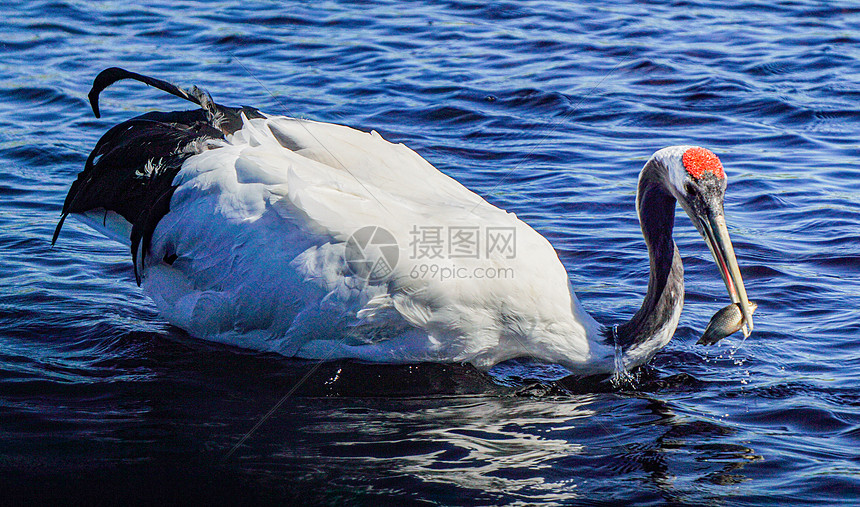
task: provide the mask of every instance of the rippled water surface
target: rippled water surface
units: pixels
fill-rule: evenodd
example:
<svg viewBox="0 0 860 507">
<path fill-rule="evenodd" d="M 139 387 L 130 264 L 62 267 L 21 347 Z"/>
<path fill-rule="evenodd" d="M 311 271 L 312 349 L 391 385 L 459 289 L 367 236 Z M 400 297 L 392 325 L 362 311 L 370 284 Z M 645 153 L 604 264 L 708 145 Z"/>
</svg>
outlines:
<svg viewBox="0 0 860 507">
<path fill-rule="evenodd" d="M 611 2 L 475 2 L 453 0 L 439 3 L 255 2 L 163 2 L 140 8 L 133 2 L 23 2 L 5 7 L 0 41 L 0 497 L 24 504 L 35 498 L 47 501 L 303 500 L 311 503 L 356 504 L 385 501 L 455 505 L 537 503 L 819 504 L 860 501 L 860 172 L 860 11 L 853 2 Z M 744 342 L 737 334 L 710 348 L 694 345 L 710 316 L 728 300 L 707 248 L 681 213 L 675 235 L 686 266 L 687 302 L 674 340 L 631 383 L 615 386 L 603 379 L 570 379 L 541 366 L 512 362 L 485 374 L 463 365 L 374 366 L 347 362 L 316 364 L 204 343 L 164 323 L 136 285 L 128 252 L 71 219 L 54 249 L 49 242 L 66 192 L 100 134 L 119 121 L 149 110 L 185 108 L 179 101 L 134 83 L 116 85 L 102 96 L 103 119 L 93 118 L 85 96 L 98 70 L 117 65 L 210 91 L 220 103 L 352 125 L 409 145 L 446 173 L 529 222 L 553 242 L 585 307 L 605 324 L 629 319 L 644 294 L 648 264 L 633 205 L 637 173 L 652 151 L 671 144 L 698 144 L 717 152 L 730 175 L 725 210 L 749 294 L 759 303 L 755 333 Z"/>
</svg>

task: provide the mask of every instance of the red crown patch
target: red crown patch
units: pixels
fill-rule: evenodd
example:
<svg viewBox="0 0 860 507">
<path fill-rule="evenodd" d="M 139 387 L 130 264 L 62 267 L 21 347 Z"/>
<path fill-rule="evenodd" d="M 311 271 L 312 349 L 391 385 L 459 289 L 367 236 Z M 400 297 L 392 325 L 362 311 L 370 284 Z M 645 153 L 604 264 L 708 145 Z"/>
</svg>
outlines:
<svg viewBox="0 0 860 507">
<path fill-rule="evenodd" d="M 716 155 L 712 152 L 706 149 L 698 147 L 694 147 L 685 151 L 682 157 L 682 161 L 685 168 L 690 175 L 697 179 L 701 178 L 705 172 L 710 172 L 724 180 L 726 176 L 722 164 Z"/>
</svg>

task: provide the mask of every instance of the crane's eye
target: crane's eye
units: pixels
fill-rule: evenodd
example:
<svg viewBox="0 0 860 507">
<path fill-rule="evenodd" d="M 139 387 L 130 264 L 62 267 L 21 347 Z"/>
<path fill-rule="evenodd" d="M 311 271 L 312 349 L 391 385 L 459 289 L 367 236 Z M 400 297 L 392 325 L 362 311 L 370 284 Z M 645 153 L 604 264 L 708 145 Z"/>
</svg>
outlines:
<svg viewBox="0 0 860 507">
<path fill-rule="evenodd" d="M 690 182 L 685 183 L 685 190 L 688 196 L 689 196 L 694 198 L 698 196 L 699 192 L 697 186 Z"/>
</svg>

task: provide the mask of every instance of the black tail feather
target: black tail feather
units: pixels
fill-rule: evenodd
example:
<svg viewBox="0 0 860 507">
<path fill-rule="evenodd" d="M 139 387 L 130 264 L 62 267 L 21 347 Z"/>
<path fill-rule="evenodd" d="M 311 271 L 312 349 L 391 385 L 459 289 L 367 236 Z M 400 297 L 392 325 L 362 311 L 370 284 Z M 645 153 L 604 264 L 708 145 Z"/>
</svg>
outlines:
<svg viewBox="0 0 860 507">
<path fill-rule="evenodd" d="M 225 134 L 230 134 L 242 128 L 241 114 L 244 113 L 247 118 L 259 118 L 264 117 L 257 109 L 245 106 L 238 108 L 225 106 L 215 103 L 209 94 L 196 86 L 192 86 L 190 90 L 185 90 L 171 83 L 116 67 L 112 67 L 104 70 L 98 74 L 88 95 L 95 117 L 100 118 L 100 112 L 98 101 L 100 93 L 115 82 L 126 79 L 133 79 L 191 102 L 198 105 L 205 111 L 212 126 L 220 130 Z"/>
<path fill-rule="evenodd" d="M 55 245 L 65 220 L 68 215 L 68 213 L 63 212 L 53 234 L 51 242 L 51 248 Z"/>
<path fill-rule="evenodd" d="M 149 207 L 141 211 L 137 219 L 133 222 L 131 234 L 131 250 L 135 279 L 138 285 L 141 286 L 141 275 L 146 257 L 146 255 L 150 248 L 152 236 L 156 226 L 160 220 L 169 210 L 169 204 L 175 188 L 171 186 L 165 189 L 150 203 Z M 138 259 L 138 250 L 140 253 Z"/>
<path fill-rule="evenodd" d="M 119 124 L 105 133 L 89 156 L 83 169 L 71 186 L 63 206 L 62 214 L 52 237 L 52 245 L 56 242 L 68 214 L 102 209 L 116 212 L 132 225 L 131 243 L 136 282 L 140 283 L 144 256 L 138 257 L 138 246 L 143 242 L 144 250 L 148 249 L 156 225 L 169 210 L 169 201 L 174 189 L 173 180 L 187 158 L 198 152 L 196 146 L 205 145 L 206 141 L 223 141 L 223 133 L 211 126 L 204 112 L 199 110 L 169 113 L 150 113 Z"/>
<path fill-rule="evenodd" d="M 165 81 L 114 67 L 106 69 L 98 74 L 88 95 L 95 116 L 100 118 L 99 101 L 100 93 L 115 82 L 126 79 L 132 79 L 192 102 L 202 109 L 188 111 L 152 112 L 123 122 L 108 130 L 97 143 L 86 162 L 84 168 L 73 183 L 63 205 L 62 214 L 51 240 L 52 247 L 56 242 L 66 218 L 71 213 L 81 213 L 96 209 L 115 211 L 132 224 L 131 247 L 136 281 L 140 284 L 143 266 L 155 228 L 162 217 L 169 212 L 170 200 L 174 189 L 173 180 L 185 160 L 201 150 L 215 148 L 226 136 L 242 128 L 245 118 L 264 118 L 257 109 L 245 106 L 240 108 L 222 106 L 214 102 L 208 93 L 196 87 L 186 90 Z"/>
<path fill-rule="evenodd" d="M 139 74 L 117 67 L 113 67 L 104 70 L 98 74 L 88 95 L 91 106 L 96 118 L 100 118 L 100 112 L 98 103 L 98 99 L 101 92 L 115 82 L 126 79 L 133 79 L 194 103 L 203 107 L 200 97 L 186 91 L 168 82 Z M 194 90 L 201 91 L 195 87 Z"/>
</svg>

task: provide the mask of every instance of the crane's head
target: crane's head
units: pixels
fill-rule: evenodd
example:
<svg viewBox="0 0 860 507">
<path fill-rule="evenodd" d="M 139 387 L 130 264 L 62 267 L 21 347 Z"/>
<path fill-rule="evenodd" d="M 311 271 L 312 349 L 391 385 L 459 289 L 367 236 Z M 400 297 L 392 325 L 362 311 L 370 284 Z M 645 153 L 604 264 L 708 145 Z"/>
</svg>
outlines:
<svg viewBox="0 0 860 507">
<path fill-rule="evenodd" d="M 660 150 L 653 156 L 666 170 L 664 182 L 666 188 L 676 199 L 689 216 L 696 228 L 704 238 L 715 259 L 732 301 L 740 304 L 744 321 L 743 330 L 746 337 L 753 329 L 752 314 L 744 285 L 726 225 L 723 203 L 727 180 L 722 164 L 715 154 L 705 148 L 685 146 L 675 146 Z"/>
</svg>

